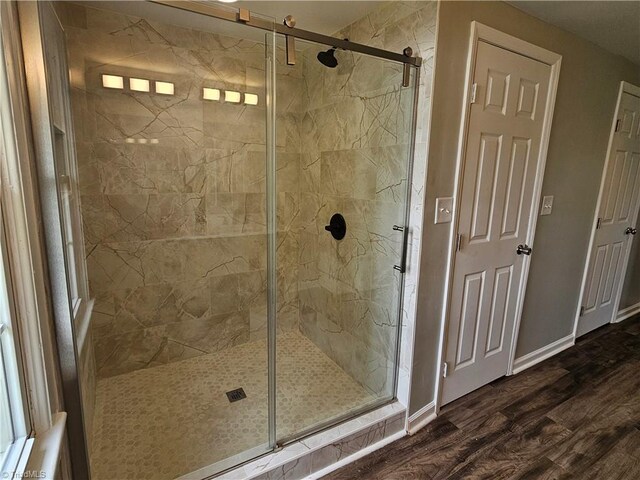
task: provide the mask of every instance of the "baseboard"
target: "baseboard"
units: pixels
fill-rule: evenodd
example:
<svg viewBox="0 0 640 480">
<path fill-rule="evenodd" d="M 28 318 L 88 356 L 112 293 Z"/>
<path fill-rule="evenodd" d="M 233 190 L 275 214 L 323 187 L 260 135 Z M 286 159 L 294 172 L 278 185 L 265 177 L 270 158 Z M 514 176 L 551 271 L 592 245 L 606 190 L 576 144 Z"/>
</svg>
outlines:
<svg viewBox="0 0 640 480">
<path fill-rule="evenodd" d="M 635 315 L 640 313 L 640 303 L 636 304 L 621 310 L 617 313 L 616 317 L 613 323 L 617 323 L 625 320 Z"/>
<path fill-rule="evenodd" d="M 436 418 L 437 414 L 436 413 L 435 402 L 431 402 L 423 407 L 415 413 L 409 417 L 408 422 L 407 431 L 411 436 L 429 423 Z"/>
<path fill-rule="evenodd" d="M 512 374 L 516 374 L 541 362 L 574 345 L 575 341 L 573 333 L 537 350 L 523 356 L 515 360 L 513 365 Z"/>
<path fill-rule="evenodd" d="M 308 480 L 312 480 L 319 479 L 338 469 L 343 467 L 389 444 L 406 436 L 406 431 L 402 430 L 383 439 L 378 442 L 358 451 L 352 455 L 349 456 L 318 471 L 314 472 L 305 478 Z"/>
</svg>

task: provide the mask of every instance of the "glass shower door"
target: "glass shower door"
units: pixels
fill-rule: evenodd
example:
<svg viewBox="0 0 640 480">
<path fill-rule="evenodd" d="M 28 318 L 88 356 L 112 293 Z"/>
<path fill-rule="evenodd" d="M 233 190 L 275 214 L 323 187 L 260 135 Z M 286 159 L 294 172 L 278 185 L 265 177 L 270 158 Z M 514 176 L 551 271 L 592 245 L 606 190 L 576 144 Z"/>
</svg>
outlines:
<svg viewBox="0 0 640 480">
<path fill-rule="evenodd" d="M 276 144 L 277 262 L 276 421 L 278 442 L 285 442 L 393 399 L 395 392 L 403 274 L 402 269 L 404 251 L 413 132 L 416 71 L 412 66 L 410 87 L 403 87 L 403 64 L 296 39 L 297 62 L 294 66 L 278 63 L 276 81 Z"/>
<path fill-rule="evenodd" d="M 267 150 L 272 82 L 274 33 L 197 13 L 150 2 L 54 3 L 64 24 L 71 82 L 70 98 L 74 121 L 82 221 L 91 298 L 95 300 L 93 324 L 86 345 L 77 345 L 88 441 L 93 479 L 134 478 L 171 479 L 197 470 L 202 478 L 269 451 L 274 447 L 272 414 L 273 382 L 269 380 L 269 356 L 267 298 Z"/>
</svg>

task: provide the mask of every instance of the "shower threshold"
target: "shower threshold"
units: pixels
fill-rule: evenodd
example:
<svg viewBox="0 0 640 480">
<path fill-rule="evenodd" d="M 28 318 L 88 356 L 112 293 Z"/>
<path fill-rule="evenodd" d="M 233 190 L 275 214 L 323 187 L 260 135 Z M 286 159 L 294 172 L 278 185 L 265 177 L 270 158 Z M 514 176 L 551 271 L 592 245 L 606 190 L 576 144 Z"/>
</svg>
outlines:
<svg viewBox="0 0 640 480">
<path fill-rule="evenodd" d="M 259 340 L 222 351 L 103 379 L 98 382 L 91 461 L 92 476 L 95 480 L 172 479 L 183 475 L 193 479 L 188 473 L 215 466 L 219 472 L 267 451 L 268 430 L 267 375 L 266 362 L 259 362 L 260 357 L 267 354 L 266 340 Z M 278 386 L 276 423 L 279 437 L 284 438 L 325 427 L 329 418 L 334 422 L 360 412 L 363 407 L 373 408 L 378 400 L 297 330 L 278 335 L 277 382 Z M 229 402 L 226 392 L 242 387 L 248 397 L 236 402 Z"/>
</svg>

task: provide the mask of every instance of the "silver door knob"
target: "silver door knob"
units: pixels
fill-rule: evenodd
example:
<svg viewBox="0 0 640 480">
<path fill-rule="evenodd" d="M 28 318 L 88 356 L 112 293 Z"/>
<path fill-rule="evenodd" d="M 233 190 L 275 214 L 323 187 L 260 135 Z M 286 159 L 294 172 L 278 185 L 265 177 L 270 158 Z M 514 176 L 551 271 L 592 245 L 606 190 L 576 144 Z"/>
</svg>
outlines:
<svg viewBox="0 0 640 480">
<path fill-rule="evenodd" d="M 524 245 L 520 244 L 522 245 L 518 245 L 516 252 L 519 255 L 523 255 L 521 254 L 527 255 L 531 255 L 532 251 L 532 248 L 525 244 Z"/>
<path fill-rule="evenodd" d="M 637 231 L 637 229 L 632 227 L 628 227 L 625 231 L 625 234 L 628 235 L 636 235 Z"/>
</svg>

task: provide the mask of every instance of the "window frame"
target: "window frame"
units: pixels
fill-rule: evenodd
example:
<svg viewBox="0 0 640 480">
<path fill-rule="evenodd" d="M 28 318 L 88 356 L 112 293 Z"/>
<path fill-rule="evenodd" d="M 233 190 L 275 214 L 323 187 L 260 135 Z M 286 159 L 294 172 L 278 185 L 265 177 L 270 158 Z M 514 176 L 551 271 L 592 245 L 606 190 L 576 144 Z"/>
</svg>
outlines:
<svg viewBox="0 0 640 480">
<path fill-rule="evenodd" d="M 20 360 L 23 365 L 25 408 L 30 417 L 28 437 L 21 448 L 15 447 L 15 476 L 35 473 L 50 478 L 69 479 L 71 467 L 67 442 L 67 418 L 63 405 L 63 389 L 56 337 L 59 333 L 54 328 L 54 305 L 51 300 L 42 218 L 36 163 L 36 131 L 31 127 L 33 100 L 27 93 L 27 62 L 23 56 L 24 40 L 24 27 L 18 13 L 21 6 L 15 1 L 0 2 L 0 114 L 3 120 L 2 139 L 5 154 L 0 160 L 0 180 L 5 187 L 0 190 L 0 206 L 4 220 L 4 237 L 6 241 L 6 263 L 10 272 L 14 301 L 16 331 L 20 333 Z M 28 10 L 38 5 L 25 6 Z"/>
<path fill-rule="evenodd" d="M 2 319 L 0 326 L 0 366 L 4 371 L 4 383 L 6 387 L 9 413 L 12 432 L 12 439 L 8 449 L 0 459 L 0 471 L 3 476 L 12 476 L 24 470 L 25 462 L 30 454 L 33 443 L 31 437 L 33 432 L 29 408 L 29 403 L 24 368 L 21 360 L 23 356 L 17 322 L 14 298 L 15 294 L 8 260 L 7 241 L 4 225 L 3 203 L 0 199 L 0 304 Z M 0 121 L 0 155 L 4 158 L 4 150 L 3 145 L 5 141 L 3 133 L 4 124 Z"/>
</svg>

